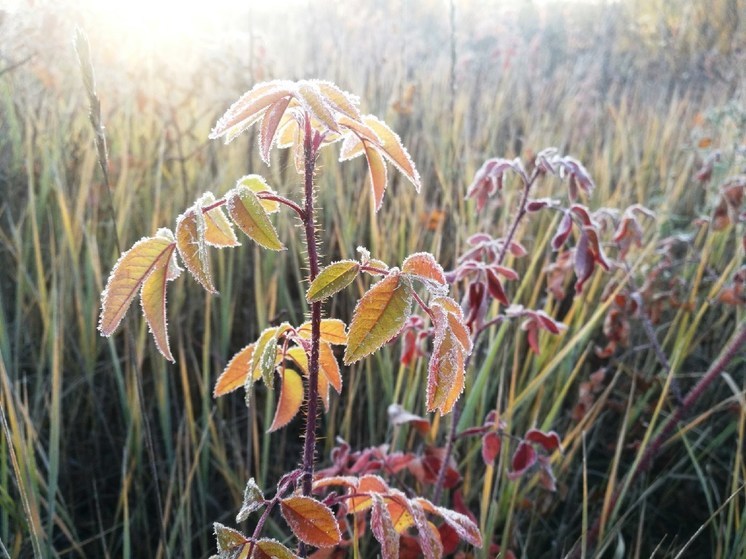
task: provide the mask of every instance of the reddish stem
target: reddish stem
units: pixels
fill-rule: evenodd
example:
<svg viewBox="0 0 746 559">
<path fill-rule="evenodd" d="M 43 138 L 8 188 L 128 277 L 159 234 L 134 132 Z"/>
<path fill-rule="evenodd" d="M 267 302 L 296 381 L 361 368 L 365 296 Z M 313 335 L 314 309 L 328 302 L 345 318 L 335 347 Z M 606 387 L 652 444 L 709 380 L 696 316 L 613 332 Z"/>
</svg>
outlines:
<svg viewBox="0 0 746 559">
<path fill-rule="evenodd" d="M 311 495 L 314 467 L 317 417 L 318 411 L 318 390 L 321 302 L 316 302 L 311 305 L 311 353 L 309 363 L 309 376 L 307 420 L 306 426 L 303 459 L 303 478 L 302 488 L 303 494 L 307 496 Z M 316 143 L 310 121 L 310 117 L 306 114 L 305 121 L 304 154 L 305 158 L 305 182 L 304 189 L 305 193 L 304 226 L 307 244 L 309 267 L 309 280 L 313 281 L 319 274 L 318 251 L 314 217 L 314 207 L 313 178 L 317 153 Z"/>
</svg>

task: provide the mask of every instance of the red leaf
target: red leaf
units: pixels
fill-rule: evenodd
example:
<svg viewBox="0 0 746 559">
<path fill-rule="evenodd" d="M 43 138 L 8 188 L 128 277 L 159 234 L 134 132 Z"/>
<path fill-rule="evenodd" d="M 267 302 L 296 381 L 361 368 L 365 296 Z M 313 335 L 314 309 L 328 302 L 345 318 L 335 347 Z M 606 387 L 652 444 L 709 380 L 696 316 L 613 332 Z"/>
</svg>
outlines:
<svg viewBox="0 0 746 559">
<path fill-rule="evenodd" d="M 541 445 L 547 452 L 552 452 L 557 449 L 561 449 L 561 441 L 559 435 L 553 431 L 546 433 L 536 429 L 530 429 L 525 436 L 525 440 Z"/>
<path fill-rule="evenodd" d="M 559 250 L 566 242 L 571 232 L 573 221 L 571 216 L 569 213 L 565 213 L 560 223 L 557 231 L 551 242 L 552 247 L 554 251 Z"/>
<path fill-rule="evenodd" d="M 487 269 L 486 272 L 488 289 L 492 297 L 507 307 L 510 304 L 506 294 L 498 277 L 492 269 Z"/>
<path fill-rule="evenodd" d="M 512 458 L 511 465 L 512 471 L 508 472 L 508 478 L 513 480 L 520 477 L 537 462 L 537 455 L 535 450 L 532 445 L 525 441 L 521 441 Z"/>
<path fill-rule="evenodd" d="M 486 465 L 493 465 L 497 456 L 500 452 L 502 439 L 498 433 L 494 431 L 489 431 L 482 436 L 482 457 Z"/>
</svg>

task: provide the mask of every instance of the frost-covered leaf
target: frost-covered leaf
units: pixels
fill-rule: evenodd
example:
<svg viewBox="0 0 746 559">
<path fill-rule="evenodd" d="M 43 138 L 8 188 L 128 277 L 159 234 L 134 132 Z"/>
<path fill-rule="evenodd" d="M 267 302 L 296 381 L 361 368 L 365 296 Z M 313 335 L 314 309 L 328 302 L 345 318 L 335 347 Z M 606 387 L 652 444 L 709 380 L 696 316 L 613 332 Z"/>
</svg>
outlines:
<svg viewBox="0 0 746 559">
<path fill-rule="evenodd" d="M 276 365 L 277 348 L 279 336 L 283 333 L 285 328 L 284 324 L 279 327 L 271 327 L 264 330 L 260 335 L 256 343 L 256 347 L 252 356 L 251 365 L 251 371 L 256 378 L 262 377 L 266 385 L 271 389 L 273 388 L 273 372 Z"/>
<path fill-rule="evenodd" d="M 234 103 L 218 121 L 209 136 L 211 140 L 225 136 L 225 143 L 229 143 L 253 124 L 259 121 L 267 109 L 274 103 L 285 97 L 291 97 L 295 92 L 295 87 L 293 83 L 285 80 L 270 81 L 257 84 Z"/>
<path fill-rule="evenodd" d="M 414 519 L 409 509 L 409 503 L 405 494 L 400 491 L 391 489 L 384 498 L 395 528 L 398 533 L 402 534 L 414 525 Z"/>
<path fill-rule="evenodd" d="M 331 509 L 322 503 L 309 497 L 297 495 L 280 500 L 282 515 L 298 539 L 305 543 L 321 548 L 333 547 L 341 542 L 341 534 L 337 522 Z"/>
<path fill-rule="evenodd" d="M 245 347 L 234 355 L 221 374 L 216 383 L 213 392 L 213 397 L 218 397 L 234 391 L 244 385 L 246 378 L 250 373 L 255 344 L 253 343 Z"/>
<path fill-rule="evenodd" d="M 249 540 L 244 535 L 238 531 L 216 522 L 213 525 L 217 543 L 218 552 L 222 554 L 225 552 L 240 552 L 244 545 L 248 544 Z M 221 557 L 234 557 L 234 555 L 221 555 Z"/>
<path fill-rule="evenodd" d="M 421 182 L 420 177 L 409 154 L 403 145 L 399 136 L 389 128 L 387 124 L 372 115 L 365 115 L 363 120 L 376 134 L 380 139 L 381 154 L 390 162 L 414 185 L 417 192 L 421 190 Z"/>
<path fill-rule="evenodd" d="M 349 285 L 358 275 L 360 268 L 360 264 L 352 260 L 343 260 L 331 264 L 323 269 L 314 280 L 309 287 L 306 297 L 307 301 L 311 303 L 320 301 L 340 291 Z"/>
<path fill-rule="evenodd" d="M 302 380 L 299 374 L 291 369 L 285 369 L 283 374 L 279 400 L 272 424 L 267 432 L 273 432 L 285 426 L 296 416 L 302 405 L 304 394 L 304 389 Z"/>
<path fill-rule="evenodd" d="M 310 80 L 303 80 L 298 83 L 297 88 L 298 94 L 296 97 L 306 110 L 319 120 L 330 130 L 338 133 L 339 127 L 333 113 L 323 96 L 317 84 Z"/>
<path fill-rule="evenodd" d="M 344 136 L 340 149 L 339 162 L 347 161 L 355 158 L 365 153 L 365 148 L 363 143 L 357 135 L 349 133 Z"/>
<path fill-rule="evenodd" d="M 260 201 L 254 192 L 245 186 L 239 185 L 227 195 L 227 201 L 228 213 L 239 228 L 249 237 L 263 247 L 272 250 L 279 251 L 285 248 L 279 238 L 277 233 Z"/>
<path fill-rule="evenodd" d="M 166 266 L 173 252 L 173 241 L 162 237 L 143 238 L 136 243 L 127 251 L 122 254 L 110 273 L 106 288 L 102 295 L 102 307 L 98 329 L 105 336 L 110 336 L 118 326 L 136 294 L 146 279 L 159 265 Z"/>
<path fill-rule="evenodd" d="M 403 408 L 401 405 L 393 403 L 387 409 L 387 413 L 390 423 L 395 426 L 402 425 L 408 423 L 412 423 L 419 432 L 425 434 L 430 430 L 430 422 L 426 419 L 412 413 Z"/>
<path fill-rule="evenodd" d="M 216 293 L 212 281 L 209 258 L 205 236 L 207 225 L 201 210 L 198 206 L 194 206 L 177 218 L 175 235 L 177 247 L 182 260 L 189 271 L 206 290 L 211 293 Z"/>
<path fill-rule="evenodd" d="M 321 340 L 333 345 L 345 345 L 347 342 L 347 337 L 346 326 L 344 322 L 338 319 L 322 319 L 320 325 L 320 332 Z M 310 320 L 300 326 L 297 330 L 298 335 L 304 339 L 311 339 L 312 330 Z"/>
<path fill-rule="evenodd" d="M 298 556 L 278 541 L 264 538 L 257 541 L 255 545 L 254 551 L 250 559 L 299 559 Z"/>
<path fill-rule="evenodd" d="M 351 514 L 361 512 L 369 509 L 373 503 L 372 494 L 387 494 L 389 491 L 389 487 L 383 478 L 379 476 L 371 474 L 360 476 L 355 493 L 358 493 L 362 495 L 350 498 L 348 502 L 348 512 Z"/>
<path fill-rule="evenodd" d="M 456 531 L 460 539 L 476 547 L 481 548 L 483 544 L 481 534 L 476 524 L 466 515 L 441 507 L 434 507 L 435 513 L 442 517 L 444 521 Z"/>
<path fill-rule="evenodd" d="M 332 476 L 330 477 L 324 477 L 314 480 L 313 485 L 313 491 L 332 486 L 341 486 L 353 489 L 357 489 L 359 479 L 355 476 Z"/>
<path fill-rule="evenodd" d="M 358 97 L 354 95 L 342 90 L 331 82 L 319 80 L 312 80 L 317 86 L 319 90 L 329 104 L 335 109 L 350 118 L 356 120 L 361 120 L 361 115 L 358 108 L 359 101 Z"/>
<path fill-rule="evenodd" d="M 205 242 L 209 245 L 218 248 L 240 246 L 232 226 L 232 225 L 223 211 L 222 207 L 215 207 L 205 212 L 201 209 L 208 206 L 217 201 L 212 193 L 208 192 L 203 195 L 197 202 L 195 206 L 199 211 L 203 211 L 205 226 Z"/>
<path fill-rule="evenodd" d="M 270 151 L 283 116 L 290 102 L 291 98 L 287 97 L 274 102 L 269 108 L 263 116 L 260 128 L 259 139 L 260 155 L 263 161 L 269 166 L 270 164 Z"/>
<path fill-rule="evenodd" d="M 443 415 L 448 414 L 463 390 L 465 377 L 464 362 L 464 348 L 448 325 L 448 317 L 441 307 L 433 307 L 433 314 L 435 318 L 434 326 L 435 330 L 432 353 L 428 368 L 427 397 L 427 409 L 431 412 L 437 410 Z"/>
<path fill-rule="evenodd" d="M 243 177 L 237 181 L 236 186 L 244 186 L 256 194 L 263 193 L 276 194 L 276 192 L 272 189 L 261 175 L 251 174 Z M 268 215 L 279 211 L 280 207 L 280 203 L 274 200 L 259 198 L 260 204 Z"/>
<path fill-rule="evenodd" d="M 432 254 L 425 252 L 419 252 L 408 256 L 404 261 L 402 265 L 402 272 L 412 275 L 423 281 L 428 285 L 432 282 L 440 286 L 447 286 L 444 270 Z"/>
<path fill-rule="evenodd" d="M 360 300 L 356 306 L 349 329 L 347 345 L 344 357 L 344 364 L 349 365 L 374 352 L 399 333 L 410 313 L 413 296 L 408 280 L 398 271 L 393 271 L 386 277 L 374 285 L 370 289 Z"/>
<path fill-rule="evenodd" d="M 382 497 L 374 493 L 370 524 L 374 536 L 381 546 L 381 559 L 399 559 L 399 535 L 395 529 L 391 515 Z"/>
<path fill-rule="evenodd" d="M 236 518 L 236 522 L 239 523 L 247 519 L 250 514 L 255 511 L 258 510 L 265 505 L 265 498 L 261 490 L 253 477 L 248 480 L 244 493 L 242 506 Z"/>
<path fill-rule="evenodd" d="M 443 548 L 438 531 L 427 519 L 421 504 L 416 500 L 411 500 L 408 504 L 409 511 L 413 518 L 418 532 L 418 540 L 425 559 L 441 559 L 443 552 Z"/>
<path fill-rule="evenodd" d="M 387 184 L 387 170 L 384 159 L 378 149 L 368 142 L 364 142 L 365 153 L 368 165 L 369 177 L 371 185 L 371 189 L 374 201 L 374 207 L 376 212 L 381 208 L 384 195 Z"/>
<path fill-rule="evenodd" d="M 173 362 L 175 361 L 170 350 L 167 332 L 166 301 L 166 286 L 169 279 L 169 268 L 176 246 L 172 241 L 169 249 L 158 259 L 152 271 L 142 283 L 141 292 L 141 302 L 144 315 L 155 340 L 157 348 L 165 358 Z"/>
</svg>

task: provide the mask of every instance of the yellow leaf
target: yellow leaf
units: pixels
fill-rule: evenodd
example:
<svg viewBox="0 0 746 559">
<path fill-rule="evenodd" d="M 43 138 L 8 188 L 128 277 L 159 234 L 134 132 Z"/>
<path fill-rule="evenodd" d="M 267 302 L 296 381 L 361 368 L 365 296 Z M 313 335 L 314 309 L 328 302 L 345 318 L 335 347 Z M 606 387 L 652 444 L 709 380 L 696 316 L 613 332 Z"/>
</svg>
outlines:
<svg viewBox="0 0 746 559">
<path fill-rule="evenodd" d="M 218 248 L 240 246 L 232 226 L 221 207 L 215 207 L 203 213 L 206 227 L 205 234 L 205 242 L 210 245 Z M 208 192 L 200 198 L 196 205 L 200 209 L 215 202 L 216 200 L 213 194 Z"/>
<path fill-rule="evenodd" d="M 335 132 L 339 132 L 339 128 L 334 116 L 327 102 L 322 95 L 317 85 L 313 81 L 303 80 L 298 82 L 297 89 L 298 94 L 296 97 L 301 103 L 307 111 L 321 122 L 329 129 Z"/>
<path fill-rule="evenodd" d="M 270 539 L 261 539 L 256 542 L 251 559 L 299 559 L 299 557 L 278 541 Z M 239 557 L 238 559 L 243 559 Z"/>
<path fill-rule="evenodd" d="M 109 275 L 107 285 L 102 295 L 102 307 L 98 329 L 105 336 L 110 336 L 118 326 L 136 294 L 147 277 L 160 265 L 166 266 L 173 251 L 173 241 L 162 237 L 142 238 L 128 250 L 122 254 Z"/>
<path fill-rule="evenodd" d="M 285 249 L 283 245 L 259 200 L 254 192 L 245 186 L 239 185 L 227 195 L 228 213 L 239 228 L 254 241 L 265 248 L 278 251 Z"/>
<path fill-rule="evenodd" d="M 253 356 L 255 344 L 253 343 L 245 347 L 233 356 L 218 379 L 213 391 L 213 396 L 218 397 L 234 391 L 244 385 L 246 378 L 249 374 Z"/>
<path fill-rule="evenodd" d="M 361 116 L 358 108 L 359 100 L 356 96 L 342 90 L 331 82 L 319 80 L 310 80 L 316 84 L 322 94 L 330 105 L 345 115 L 353 119 L 360 120 Z"/>
<path fill-rule="evenodd" d="M 369 177 L 371 183 L 371 187 L 374 200 L 374 205 L 376 213 L 381 208 L 384 195 L 387 184 L 387 169 L 383 158 L 379 150 L 370 143 L 364 141 L 366 159 L 368 163 Z"/>
<path fill-rule="evenodd" d="M 283 80 L 277 80 L 257 84 L 234 103 L 218 121 L 210 134 L 209 138 L 214 139 L 225 136 L 226 143 L 228 143 L 253 124 L 261 119 L 268 107 L 280 99 L 293 95 L 295 91 L 294 84 Z"/>
<path fill-rule="evenodd" d="M 348 340 L 344 358 L 344 364 L 349 365 L 374 352 L 398 334 L 409 316 L 413 297 L 410 282 L 397 271 L 391 273 L 372 287 L 360 300 L 355 309 L 348 333 Z"/>
<path fill-rule="evenodd" d="M 365 115 L 362 120 L 377 134 L 381 141 L 379 145 L 382 153 L 397 169 L 405 175 L 410 182 L 414 185 L 417 192 L 419 192 L 421 187 L 421 183 L 419 174 L 416 169 L 409 154 L 403 145 L 399 136 L 382 121 L 372 115 Z"/>
<path fill-rule="evenodd" d="M 337 522 L 331 509 L 313 498 L 297 495 L 280 500 L 282 514 L 296 537 L 304 543 L 321 548 L 327 548 L 335 546 L 341 542 L 341 534 Z"/>
<path fill-rule="evenodd" d="M 388 494 L 389 488 L 385 481 L 379 476 L 371 474 L 367 474 L 360 477 L 355 493 L 364 494 L 360 496 L 352 497 L 348 500 L 348 513 L 352 514 L 368 510 L 373 504 L 372 494 Z"/>
<path fill-rule="evenodd" d="M 278 404 L 272 424 L 267 432 L 273 432 L 283 427 L 293 419 L 300 409 L 303 401 L 304 393 L 303 383 L 299 374 L 290 369 L 285 369 L 283 376 Z"/>
<path fill-rule="evenodd" d="M 262 176 L 255 174 L 251 174 L 243 177 L 237 181 L 237 186 L 244 186 L 248 188 L 257 195 L 261 192 L 267 192 L 271 194 L 277 194 L 268 184 Z M 279 211 L 280 207 L 280 203 L 274 200 L 271 200 L 260 198 L 260 204 L 268 215 Z"/>
<path fill-rule="evenodd" d="M 171 243 L 170 247 L 156 263 L 153 270 L 142 283 L 141 292 L 141 301 L 143 312 L 157 346 L 162 355 L 171 362 L 175 361 L 170 350 L 167 332 L 166 301 L 166 286 L 169 279 L 169 264 L 176 248 L 175 243 Z"/>
<path fill-rule="evenodd" d="M 347 337 L 346 326 L 344 322 L 338 319 L 322 319 L 320 325 L 320 334 L 321 340 L 333 345 L 345 345 L 347 342 Z M 298 335 L 304 339 L 311 339 L 311 322 L 307 321 L 300 326 L 297 330 Z"/>
<path fill-rule="evenodd" d="M 206 223 L 201 211 L 198 207 L 193 207 L 177 218 L 176 233 L 176 241 L 179 252 L 186 267 L 199 283 L 210 293 L 216 293 L 211 277 L 209 259 L 205 241 Z"/>
</svg>

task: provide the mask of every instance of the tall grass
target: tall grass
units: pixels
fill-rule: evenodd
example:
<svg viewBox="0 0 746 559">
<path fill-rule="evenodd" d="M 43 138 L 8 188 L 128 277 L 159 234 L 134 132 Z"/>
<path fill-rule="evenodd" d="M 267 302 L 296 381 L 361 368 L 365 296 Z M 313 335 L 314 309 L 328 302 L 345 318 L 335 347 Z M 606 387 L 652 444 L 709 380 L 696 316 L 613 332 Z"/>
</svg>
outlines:
<svg viewBox="0 0 746 559">
<path fill-rule="evenodd" d="M 646 245 L 630 258 L 631 274 L 639 284 L 657 260 L 656 243 L 672 234 L 691 235 L 689 251 L 679 270 L 691 303 L 665 312 L 654 331 L 671 364 L 664 372 L 645 334 L 633 335 L 633 345 L 603 363 L 595 355 L 607 303 L 600 299 L 606 277 L 597 275 L 582 297 L 559 305 L 545 295 L 545 267 L 551 258 L 552 217 L 540 215 L 518 231 L 531 256 L 513 263 L 522 275 L 513 300 L 563 318 L 569 329 L 561 339 L 542 338 L 543 354 L 533 357 L 516 325 L 495 326 L 478 346 L 464 399 L 461 428 L 480 422 L 488 410 L 498 408 L 514 434 L 535 426 L 561 432 L 565 452 L 552 457 L 560 490 L 555 494 L 506 479 L 507 447 L 495 467 L 484 468 L 476 440 L 456 446 L 465 497 L 489 539 L 525 557 L 558 557 L 581 539 L 596 516 L 602 518 L 601 545 L 623 557 L 742 557 L 746 551 L 743 454 L 746 413 L 742 356 L 681 425 L 648 475 L 631 483 L 625 476 L 675 405 L 671 383 L 689 387 L 717 356 L 744 313 L 718 303 L 716 296 L 745 258 L 734 228 L 716 233 L 690 224 L 710 211 L 714 192 L 692 180 L 702 154 L 696 143 L 703 134 L 724 151 L 743 143 L 744 127 L 700 124 L 710 108 L 743 103 L 743 57 L 732 46 L 744 41 L 744 23 L 717 14 L 746 9 L 741 1 L 721 0 L 709 11 L 693 5 L 677 14 L 654 3 L 509 9 L 458 2 L 451 22 L 446 5 L 419 2 L 355 3 L 337 10 L 313 4 L 245 24 L 264 51 L 246 54 L 249 38 L 226 31 L 201 52 L 193 44 L 184 59 L 197 62 L 191 67 L 157 55 L 128 67 L 93 22 L 82 21 L 89 34 L 110 155 L 111 203 L 101 176 L 83 87 L 71 45 L 75 19 L 52 5 L 45 7 L 56 20 L 53 32 L 44 33 L 38 12 L 4 20 L 0 62 L 0 367 L 3 435 L 0 439 L 0 553 L 14 557 L 205 557 L 213 550 L 212 521 L 231 522 L 249 475 L 268 487 L 300 457 L 297 422 L 277 434 L 265 434 L 275 402 L 260 389 L 248 411 L 241 398 L 213 401 L 210 388 L 230 355 L 278 317 L 298 322 L 307 310 L 296 285 L 304 277 L 298 244 L 282 254 L 260 256 L 251 245 L 213 258 L 218 297 L 209 298 L 185 277 L 169 290 L 172 341 L 178 364 L 168 365 L 158 355 L 139 317 L 125 318 L 131 336 L 98 337 L 96 328 L 102 284 L 118 254 L 115 232 L 124 247 L 168 224 L 206 188 L 220 195 L 247 171 L 263 174 L 280 192 L 298 193 L 302 185 L 284 154 L 276 154 L 271 169 L 262 165 L 251 137 L 222 148 L 205 140 L 215 118 L 254 78 L 325 77 L 360 95 L 365 110 L 382 116 L 403 138 L 423 176 L 423 196 L 396 180 L 379 215 L 371 214 L 363 164 L 337 165 L 331 152 L 322 159 L 318 177 L 324 259 L 352 257 L 361 238 L 375 256 L 394 265 L 415 249 L 433 251 L 448 268 L 473 232 L 503 233 L 518 194 L 508 186 L 502 204 L 479 216 L 463 196 L 474 172 L 488 156 L 526 156 L 552 144 L 583 161 L 598 185 L 589 205 L 621 208 L 640 202 L 658 212 L 646 233 Z M 389 442 L 415 452 L 421 442 L 412 433 L 387 427 L 386 404 L 396 401 L 415 413 L 424 412 L 424 364 L 400 366 L 397 344 L 345 373 L 345 389 L 322 421 L 322 461 L 340 436 L 357 448 Z M 580 383 L 603 364 L 607 369 L 605 381 L 582 419 L 572 418 Z M 349 317 L 362 283 L 327 311 L 332 316 Z M 280 238 L 298 233 L 293 216 L 279 216 Z M 4 62 L 32 49 L 33 58 L 4 73 Z M 558 193 L 561 184 L 547 180 L 536 196 Z M 441 444 L 447 422 L 442 421 L 429 442 Z M 153 434 L 153 461 L 145 443 L 146 420 Z M 455 85 L 447 44 L 456 43 Z M 301 33 L 310 19 L 317 31 L 312 37 Z M 156 494 L 162 503 L 163 527 L 158 519 Z M 621 485 L 622 497 L 613 505 L 611 495 Z M 143 383 L 145 399 L 139 401 L 137 378 Z M 738 168 L 718 168 L 720 178 Z"/>
</svg>

